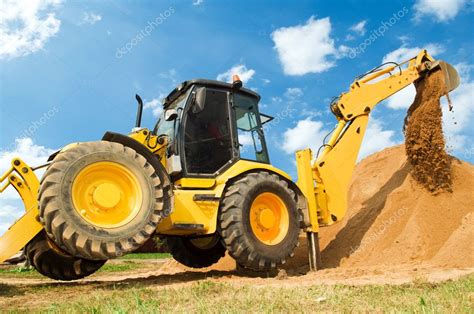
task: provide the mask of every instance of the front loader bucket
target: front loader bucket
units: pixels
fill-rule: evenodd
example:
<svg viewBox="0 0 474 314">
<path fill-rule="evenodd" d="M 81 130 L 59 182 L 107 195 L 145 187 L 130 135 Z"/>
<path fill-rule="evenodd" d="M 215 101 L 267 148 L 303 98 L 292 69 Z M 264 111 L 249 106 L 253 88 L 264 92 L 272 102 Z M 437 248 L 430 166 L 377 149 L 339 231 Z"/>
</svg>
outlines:
<svg viewBox="0 0 474 314">
<path fill-rule="evenodd" d="M 9 228 L 0 238 L 0 263 L 2 263 L 13 256 L 17 253 L 29 243 L 43 228 L 37 219 L 38 215 L 38 208 L 32 208 L 26 213 Z"/>
<path fill-rule="evenodd" d="M 39 182 L 31 167 L 18 158 L 12 160 L 12 167 L 4 174 L 0 178 L 0 183 L 7 182 L 0 187 L 0 193 L 4 191 L 8 186 L 12 185 L 20 195 L 26 209 L 26 213 L 9 228 L 0 238 L 0 264 L 17 253 L 42 230 L 43 227 L 39 221 L 38 216 L 38 208 L 37 197 L 39 186 Z"/>
</svg>

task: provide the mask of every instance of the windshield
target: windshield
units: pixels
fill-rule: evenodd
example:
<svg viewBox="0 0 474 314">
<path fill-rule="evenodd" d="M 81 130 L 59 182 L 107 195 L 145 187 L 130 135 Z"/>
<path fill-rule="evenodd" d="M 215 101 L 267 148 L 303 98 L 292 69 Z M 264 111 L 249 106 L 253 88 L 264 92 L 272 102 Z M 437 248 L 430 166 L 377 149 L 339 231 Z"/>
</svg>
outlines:
<svg viewBox="0 0 474 314">
<path fill-rule="evenodd" d="M 175 131 L 175 126 L 179 120 L 181 116 L 182 111 L 186 103 L 186 101 L 191 90 L 190 88 L 187 92 L 181 95 L 171 103 L 167 107 L 161 114 L 155 127 L 153 133 L 158 136 L 162 135 L 166 135 L 171 138 L 171 142 L 174 137 Z M 164 117 L 165 111 L 171 109 L 175 109 L 178 113 L 178 118 L 174 120 L 170 121 L 166 121 Z"/>
</svg>

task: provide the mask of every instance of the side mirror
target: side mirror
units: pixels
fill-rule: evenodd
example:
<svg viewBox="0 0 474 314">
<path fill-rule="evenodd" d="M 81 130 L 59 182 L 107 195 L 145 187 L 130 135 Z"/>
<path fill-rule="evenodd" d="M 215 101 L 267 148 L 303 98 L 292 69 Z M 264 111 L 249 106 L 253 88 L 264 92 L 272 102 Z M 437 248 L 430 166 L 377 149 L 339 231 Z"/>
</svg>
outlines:
<svg viewBox="0 0 474 314">
<path fill-rule="evenodd" d="M 171 121 L 175 120 L 178 116 L 177 110 L 175 109 L 167 109 L 164 114 L 164 117 L 166 121 Z"/>
<path fill-rule="evenodd" d="M 194 101 L 192 112 L 195 114 L 200 112 L 204 110 L 206 97 L 206 88 L 204 87 L 198 87 L 196 91 Z"/>
</svg>

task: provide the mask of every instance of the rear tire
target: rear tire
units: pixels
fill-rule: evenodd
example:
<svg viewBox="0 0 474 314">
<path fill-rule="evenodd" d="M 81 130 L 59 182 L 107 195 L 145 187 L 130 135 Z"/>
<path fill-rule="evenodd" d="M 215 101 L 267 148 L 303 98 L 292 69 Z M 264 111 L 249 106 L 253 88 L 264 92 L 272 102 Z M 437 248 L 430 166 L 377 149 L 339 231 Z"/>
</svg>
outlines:
<svg viewBox="0 0 474 314">
<path fill-rule="evenodd" d="M 208 237 L 191 238 L 174 236 L 168 236 L 164 238 L 164 242 L 175 260 L 186 266 L 194 268 L 201 268 L 208 267 L 216 263 L 225 255 L 226 249 L 218 235 L 213 235 Z"/>
<path fill-rule="evenodd" d="M 258 271 L 269 271 L 284 263 L 293 253 L 298 244 L 300 228 L 300 216 L 295 199 L 295 193 L 289 188 L 288 183 L 277 175 L 272 173 L 262 171 L 247 174 L 231 184 L 226 190 L 220 209 L 219 222 L 220 232 L 229 253 L 237 262 L 242 267 Z"/>
<path fill-rule="evenodd" d="M 74 257 L 62 251 L 54 245 L 51 240 L 48 239 L 45 232 L 41 231 L 35 238 L 28 243 L 25 249 L 26 256 L 29 264 L 35 268 L 39 273 L 52 279 L 67 281 L 80 279 L 92 274 L 102 267 L 106 261 L 95 261 Z"/>
<path fill-rule="evenodd" d="M 157 225 L 160 221 L 164 204 L 167 200 L 163 192 L 163 183 L 145 158 L 132 149 L 117 143 L 101 141 L 95 142 L 81 143 L 58 154 L 43 176 L 39 193 L 40 218 L 49 237 L 62 249 L 72 255 L 91 260 L 102 260 L 115 258 L 136 250 L 155 232 Z"/>
</svg>

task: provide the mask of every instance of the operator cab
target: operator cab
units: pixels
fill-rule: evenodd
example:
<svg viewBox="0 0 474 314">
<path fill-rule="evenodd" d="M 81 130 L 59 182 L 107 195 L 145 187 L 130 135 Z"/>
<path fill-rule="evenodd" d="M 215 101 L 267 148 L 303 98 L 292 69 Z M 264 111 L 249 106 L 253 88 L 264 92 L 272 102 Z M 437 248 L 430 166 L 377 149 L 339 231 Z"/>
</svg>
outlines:
<svg viewBox="0 0 474 314">
<path fill-rule="evenodd" d="M 260 96 L 253 91 L 243 88 L 239 85 L 209 80 L 193 80 L 184 82 L 171 92 L 164 100 L 163 111 L 153 131 L 154 135 L 167 136 L 169 140 L 167 155 L 167 166 L 171 175 L 181 177 L 215 177 L 240 159 L 269 163 L 269 159 L 262 126 L 273 118 L 269 116 L 260 114 L 258 110 L 258 103 Z"/>
</svg>

